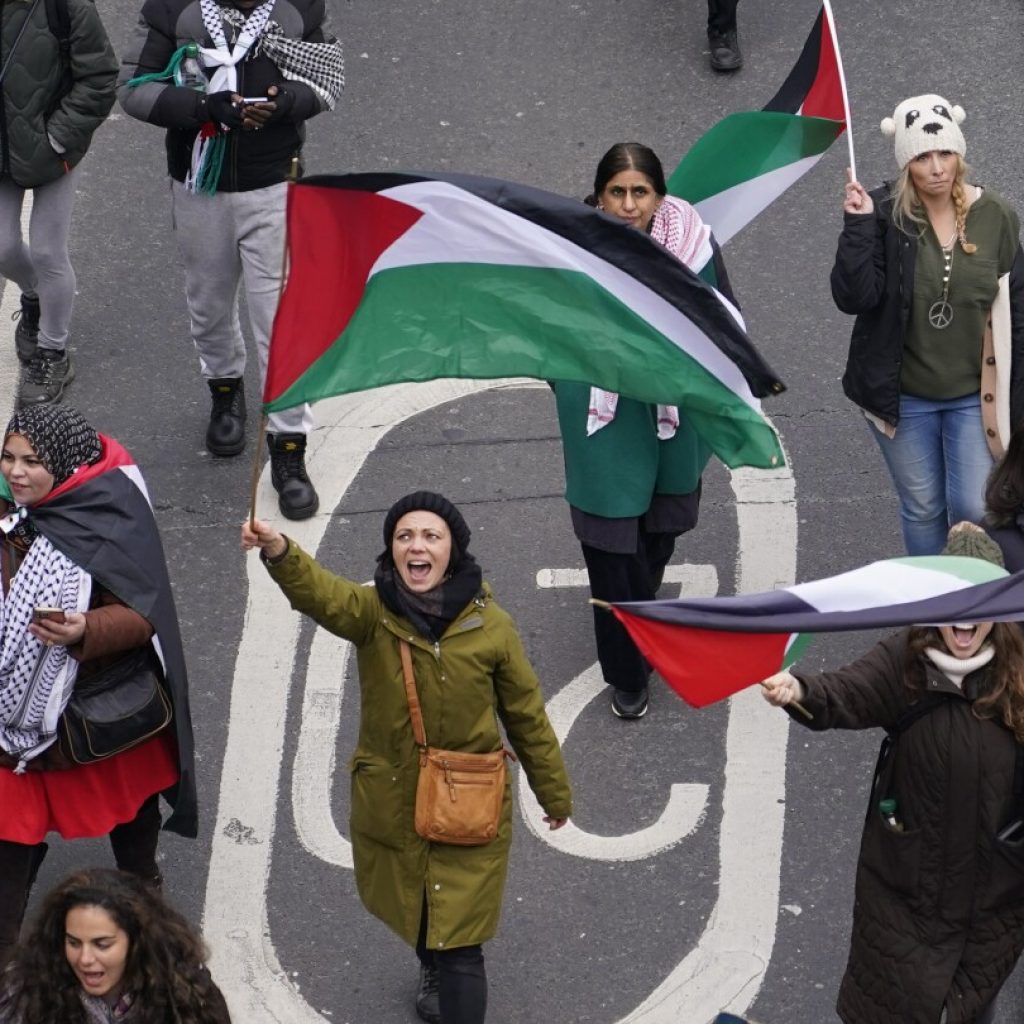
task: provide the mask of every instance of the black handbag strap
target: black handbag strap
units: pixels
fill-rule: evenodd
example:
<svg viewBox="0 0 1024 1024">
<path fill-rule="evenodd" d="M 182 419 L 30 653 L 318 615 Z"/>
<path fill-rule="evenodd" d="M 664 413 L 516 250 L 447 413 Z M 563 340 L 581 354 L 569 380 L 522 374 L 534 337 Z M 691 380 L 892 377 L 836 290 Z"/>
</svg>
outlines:
<svg viewBox="0 0 1024 1024">
<path fill-rule="evenodd" d="M 9 52 L 6 60 L 0 70 L 0 85 L 4 82 L 18 47 L 24 35 L 34 13 L 39 4 L 40 0 L 33 0 L 32 4 L 14 41 Z"/>
</svg>

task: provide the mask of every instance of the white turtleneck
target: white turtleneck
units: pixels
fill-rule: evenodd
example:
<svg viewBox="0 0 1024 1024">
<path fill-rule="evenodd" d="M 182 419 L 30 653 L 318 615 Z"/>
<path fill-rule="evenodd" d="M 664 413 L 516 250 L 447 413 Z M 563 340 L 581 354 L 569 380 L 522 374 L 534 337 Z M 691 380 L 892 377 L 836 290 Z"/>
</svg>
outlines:
<svg viewBox="0 0 1024 1024">
<path fill-rule="evenodd" d="M 978 652 L 970 658 L 962 659 L 954 656 L 947 651 L 934 648 L 926 648 L 924 653 L 945 676 L 958 687 L 962 689 L 963 679 L 969 674 L 985 666 L 991 661 L 995 654 L 994 647 L 989 643 L 982 646 Z"/>
</svg>

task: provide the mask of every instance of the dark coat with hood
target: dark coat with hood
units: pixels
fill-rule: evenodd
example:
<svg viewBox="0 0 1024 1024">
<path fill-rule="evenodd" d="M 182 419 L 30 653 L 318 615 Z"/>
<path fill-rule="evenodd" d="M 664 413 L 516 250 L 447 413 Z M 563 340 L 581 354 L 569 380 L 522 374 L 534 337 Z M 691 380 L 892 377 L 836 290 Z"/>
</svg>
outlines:
<svg viewBox="0 0 1024 1024">
<path fill-rule="evenodd" d="M 838 998 L 837 1013 L 846 1024 L 938 1024 L 945 1003 L 950 1024 L 970 1024 L 987 1007 L 1014 966 L 1024 946 L 1024 841 L 1013 844 L 996 837 L 1021 812 L 1013 792 L 1018 749 L 1013 734 L 997 721 L 976 717 L 971 702 L 988 686 L 988 666 L 965 677 L 962 691 L 922 655 L 911 667 L 912 688 L 906 684 L 907 631 L 881 642 L 860 660 L 839 671 L 799 678 L 807 691 L 803 703 L 814 719 L 792 718 L 812 729 L 895 727 L 914 702 L 938 693 L 942 698 L 900 733 L 871 797 L 858 862 L 850 957 Z M 903 831 L 888 825 L 878 810 L 879 799 L 896 797 Z"/>
<path fill-rule="evenodd" d="M 834 302 L 842 312 L 856 316 L 842 385 L 848 398 L 869 413 L 895 427 L 899 419 L 900 380 L 904 342 L 910 316 L 917 251 L 917 237 L 900 230 L 893 221 L 892 185 L 888 183 L 870 192 L 875 207 L 871 214 L 846 214 L 830 279 Z M 1010 319 L 1009 418 L 1011 428 L 1024 419 L 1024 252 L 1017 241 L 1016 254 L 1007 281 Z M 1017 217 L 1003 199 L 986 192 L 1006 208 L 1007 223 L 1015 242 L 1019 231 Z"/>
<path fill-rule="evenodd" d="M 93 0 L 66 0 L 70 22 L 70 91 L 63 91 L 63 72 L 58 41 L 48 22 L 46 0 L 6 0 L 0 7 L 0 52 L 6 61 L 19 34 L 25 28 L 3 83 L 0 117 L 0 146 L 3 150 L 0 176 L 22 188 L 34 188 L 56 180 L 77 165 L 88 149 L 94 132 L 105 119 L 114 103 L 117 62 Z"/>
</svg>

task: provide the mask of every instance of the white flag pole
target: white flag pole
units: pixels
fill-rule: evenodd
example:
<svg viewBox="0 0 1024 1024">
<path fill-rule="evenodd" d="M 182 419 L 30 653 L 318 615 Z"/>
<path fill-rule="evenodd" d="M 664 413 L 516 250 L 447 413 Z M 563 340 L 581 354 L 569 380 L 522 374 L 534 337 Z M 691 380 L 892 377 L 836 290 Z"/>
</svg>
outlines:
<svg viewBox="0 0 1024 1024">
<path fill-rule="evenodd" d="M 857 176 L 853 140 L 852 123 L 844 69 L 830 0 L 823 0 L 823 6 L 834 48 L 840 81 L 846 124 L 846 129 L 849 157 L 849 163 L 852 180 L 857 181 Z"/>
</svg>

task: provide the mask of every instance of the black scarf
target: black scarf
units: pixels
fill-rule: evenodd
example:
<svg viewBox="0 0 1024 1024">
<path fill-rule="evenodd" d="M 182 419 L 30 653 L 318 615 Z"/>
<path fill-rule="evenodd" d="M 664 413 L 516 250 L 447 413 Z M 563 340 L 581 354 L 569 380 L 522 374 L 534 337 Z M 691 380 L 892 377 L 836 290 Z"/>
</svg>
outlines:
<svg viewBox="0 0 1024 1024">
<path fill-rule="evenodd" d="M 393 613 L 407 618 L 421 634 L 436 643 L 451 623 L 478 594 L 482 583 L 482 571 L 471 555 L 463 554 L 439 585 L 425 593 L 417 593 L 408 589 L 396 571 L 390 551 L 385 551 L 379 556 L 374 578 L 377 591 L 384 605 Z"/>
</svg>

